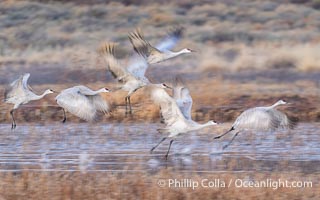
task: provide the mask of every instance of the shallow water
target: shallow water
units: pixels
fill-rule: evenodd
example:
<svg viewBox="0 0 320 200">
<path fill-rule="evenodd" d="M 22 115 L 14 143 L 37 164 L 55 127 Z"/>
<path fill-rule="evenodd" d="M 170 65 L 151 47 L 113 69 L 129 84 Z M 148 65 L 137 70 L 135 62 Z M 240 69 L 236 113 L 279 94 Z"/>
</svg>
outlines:
<svg viewBox="0 0 320 200">
<path fill-rule="evenodd" d="M 19 171 L 23 170 L 42 171 L 151 171 L 156 171 L 166 168 L 182 171 L 211 172 L 229 172 L 274 171 L 312 173 L 320 171 L 320 138 L 319 123 L 301 123 L 293 131 L 279 131 L 272 133 L 261 132 L 256 133 L 246 132 L 241 133 L 227 149 L 222 150 L 222 146 L 226 144 L 231 138 L 232 134 L 221 139 L 213 141 L 213 137 L 228 129 L 219 129 L 205 130 L 180 136 L 174 141 L 167 162 L 164 157 L 170 140 L 164 142 L 150 155 L 150 149 L 164 137 L 155 130 L 163 125 L 159 124 L 88 124 L 84 123 L 76 124 L 69 123 L 65 124 L 56 123 L 43 126 L 34 124 L 18 125 L 15 131 L 11 131 L 11 124 L 0 124 L 0 171 Z"/>
</svg>

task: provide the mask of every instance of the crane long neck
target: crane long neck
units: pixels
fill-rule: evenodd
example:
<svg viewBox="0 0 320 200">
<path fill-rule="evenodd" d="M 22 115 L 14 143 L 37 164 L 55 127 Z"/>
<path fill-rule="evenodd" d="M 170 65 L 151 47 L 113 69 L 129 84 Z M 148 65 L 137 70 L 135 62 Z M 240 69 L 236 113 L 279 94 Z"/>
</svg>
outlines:
<svg viewBox="0 0 320 200">
<path fill-rule="evenodd" d="M 104 88 L 102 88 L 96 91 L 92 91 L 96 94 L 100 94 L 98 93 L 106 92 L 106 89 Z"/>
<path fill-rule="evenodd" d="M 203 124 L 202 125 L 203 128 L 206 127 L 214 125 L 209 121 L 207 123 Z"/>
<path fill-rule="evenodd" d="M 33 97 L 32 100 L 37 100 L 41 99 L 48 94 L 49 94 L 47 90 L 43 92 L 44 93 L 40 95 L 36 95 L 36 93 Z"/>
<path fill-rule="evenodd" d="M 168 53 L 166 57 L 168 58 L 166 59 L 171 58 L 178 56 L 178 55 L 186 53 L 184 49 L 181 50 L 176 52 L 169 51 L 171 52 L 169 53 Z"/>
<path fill-rule="evenodd" d="M 96 95 L 100 93 L 107 92 L 105 88 L 102 88 L 98 90 L 91 90 L 86 92 L 87 95 Z"/>
<path fill-rule="evenodd" d="M 196 126 L 195 126 L 194 130 L 197 130 L 210 126 L 214 125 L 209 121 L 210 122 L 208 122 L 204 124 L 199 124 Z"/>
<path fill-rule="evenodd" d="M 280 104 L 281 103 L 277 102 L 275 103 L 271 106 L 268 108 L 272 109 L 276 108 L 279 104 L 280 106 Z"/>
</svg>

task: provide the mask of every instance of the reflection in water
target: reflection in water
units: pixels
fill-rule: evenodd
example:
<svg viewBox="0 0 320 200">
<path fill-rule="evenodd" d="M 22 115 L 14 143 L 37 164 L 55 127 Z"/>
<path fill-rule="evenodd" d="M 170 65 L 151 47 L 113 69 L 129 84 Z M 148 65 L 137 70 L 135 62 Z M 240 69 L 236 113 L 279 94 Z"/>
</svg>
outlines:
<svg viewBox="0 0 320 200">
<path fill-rule="evenodd" d="M 211 133 L 191 133 L 175 140 L 167 162 L 163 157 L 167 149 L 168 140 L 150 155 L 150 148 L 164 136 L 156 132 L 160 124 L 106 124 L 54 124 L 43 126 L 31 125 L 19 126 L 15 131 L 11 131 L 8 124 L 1 124 L 0 129 L 0 170 L 4 171 L 11 170 L 34 170 L 39 171 L 43 170 L 56 171 L 80 171 L 84 173 L 87 171 L 160 170 L 166 167 L 184 171 L 204 171 L 208 172 L 227 171 L 299 171 L 309 173 L 320 171 L 320 145 L 318 145 L 320 138 L 318 131 L 320 124 L 300 124 L 293 132 L 281 131 L 273 133 L 242 133 L 228 149 L 222 150 L 222 146 L 228 142 L 231 136 L 227 136 L 223 139 L 213 141 Z"/>
</svg>

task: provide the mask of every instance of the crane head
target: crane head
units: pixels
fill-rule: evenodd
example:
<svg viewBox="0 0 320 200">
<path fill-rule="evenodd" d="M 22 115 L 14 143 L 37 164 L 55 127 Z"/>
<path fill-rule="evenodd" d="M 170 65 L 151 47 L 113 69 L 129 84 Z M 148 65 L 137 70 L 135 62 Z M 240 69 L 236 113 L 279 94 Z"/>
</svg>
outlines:
<svg viewBox="0 0 320 200">
<path fill-rule="evenodd" d="M 110 92 L 112 91 L 107 88 L 104 88 L 105 92 Z"/>
<path fill-rule="evenodd" d="M 47 92 L 48 94 L 55 93 L 55 91 L 51 89 L 48 89 Z"/>
<path fill-rule="evenodd" d="M 195 50 L 189 48 L 185 48 L 184 51 L 185 53 L 189 53 L 196 52 Z"/>
<path fill-rule="evenodd" d="M 207 122 L 211 125 L 217 125 L 218 123 L 212 120 L 211 120 Z"/>
<path fill-rule="evenodd" d="M 280 104 L 282 105 L 287 104 L 287 102 L 283 100 L 280 100 L 278 101 L 279 103 Z"/>
<path fill-rule="evenodd" d="M 166 89 L 167 88 L 172 89 L 172 87 L 170 87 L 164 83 L 161 84 L 162 88 Z"/>
</svg>

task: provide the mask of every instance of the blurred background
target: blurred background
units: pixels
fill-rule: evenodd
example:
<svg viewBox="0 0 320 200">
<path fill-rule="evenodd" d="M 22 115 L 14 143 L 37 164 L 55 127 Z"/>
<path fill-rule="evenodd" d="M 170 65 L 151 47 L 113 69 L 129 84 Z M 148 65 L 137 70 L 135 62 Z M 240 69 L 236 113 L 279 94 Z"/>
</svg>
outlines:
<svg viewBox="0 0 320 200">
<path fill-rule="evenodd" d="M 57 91 L 79 84 L 87 85 L 93 89 L 104 87 L 116 88 L 116 83 L 106 70 L 106 66 L 97 59 L 96 50 L 103 41 L 114 41 L 129 52 L 133 50 L 126 35 L 137 27 L 142 29 L 146 38 L 152 44 L 157 44 L 167 33 L 169 29 L 177 25 L 185 26 L 184 37 L 173 50 L 179 50 L 186 47 L 197 50 L 197 53 L 182 56 L 172 60 L 151 66 L 146 75 L 154 82 L 169 82 L 177 75 L 181 75 L 189 86 L 194 100 L 193 114 L 198 120 L 213 119 L 221 122 L 233 120 L 241 111 L 249 107 L 260 105 L 270 105 L 280 98 L 294 104 L 285 112 L 303 121 L 319 121 L 320 115 L 318 95 L 319 79 L 319 53 L 320 1 L 313 0 L 251 1 L 247 0 L 231 1 L 198 1 L 194 4 L 190 1 L 108 1 L 98 0 L 86 1 L 76 0 L 74 1 L 2 1 L 0 5 L 0 72 L 2 88 L 23 73 L 31 72 L 30 85 L 39 93 L 49 87 Z M 158 118 L 157 108 L 147 102 L 145 111 L 139 110 L 139 104 L 144 96 L 139 92 L 131 98 L 136 109 L 132 119 L 122 118 L 125 93 L 117 92 L 106 96 L 108 102 L 119 106 L 112 116 L 102 117 L 97 120 L 154 120 Z M 49 96 L 40 102 L 31 103 L 32 108 L 19 109 L 16 114 L 28 121 L 57 120 L 61 114 L 53 107 L 46 107 L 46 105 L 55 105 L 54 98 Z M 1 104 L 0 122 L 9 122 L 8 108 Z"/>
<path fill-rule="evenodd" d="M 193 101 L 192 115 L 195 121 L 203 122 L 210 119 L 227 124 L 221 128 L 214 129 L 216 133 L 230 128 L 231 123 L 241 112 L 250 107 L 271 105 L 281 98 L 292 104 L 278 108 L 302 124 L 293 134 L 284 133 L 261 135 L 250 134 L 239 139 L 238 145 L 222 156 L 209 154 L 215 153 L 220 146 L 209 142 L 212 131 L 199 136 L 195 134 L 177 143 L 177 149 L 198 154 L 193 157 L 173 155 L 166 164 L 161 157 L 167 146 L 162 147 L 162 153 L 155 158 L 150 157 L 149 150 L 161 137 L 155 132 L 159 125 L 159 108 L 140 90 L 132 96 L 133 115 L 125 118 L 124 109 L 126 92 L 118 91 L 102 95 L 115 109 L 110 115 L 99 115 L 95 123 L 89 124 L 67 113 L 69 125 L 61 126 L 63 114 L 56 104 L 52 94 L 21 107 L 15 113 L 19 133 L 11 133 L 10 128 L 11 119 L 9 113 L 11 106 L 0 102 L 0 150 L 9 154 L 0 155 L 0 167 L 9 171 L 0 174 L 0 199 L 44 199 L 50 195 L 54 199 L 199 199 L 210 197 L 214 199 L 238 198 L 269 199 L 276 191 L 272 189 L 204 189 L 198 190 L 186 189 L 159 188 L 155 182 L 160 178 L 192 178 L 199 181 L 203 178 L 221 178 L 227 180 L 237 178 L 251 179 L 282 178 L 312 179 L 316 185 L 311 189 L 304 190 L 283 188 L 276 190 L 280 199 L 319 198 L 319 135 L 320 107 L 319 93 L 320 81 L 320 0 L 201 0 L 197 1 L 179 0 L 121 0 L 117 1 L 101 0 L 22 1 L 12 0 L 1 0 L 0 8 L 0 93 L 10 83 L 24 73 L 31 73 L 29 83 L 38 94 L 48 88 L 58 91 L 80 84 L 95 89 L 103 87 L 114 89 L 117 84 L 97 55 L 96 50 L 105 41 L 117 42 L 121 48 L 118 55 L 124 58 L 133 50 L 127 35 L 137 27 L 141 28 L 146 39 L 155 45 L 167 34 L 169 29 L 178 25 L 185 27 L 184 36 L 174 49 L 191 48 L 198 52 L 181 56 L 149 67 L 146 76 L 154 83 L 166 82 L 169 86 L 176 75 L 180 75 L 189 87 Z M 87 173 L 72 162 L 91 163 L 91 172 Z M 12 165 L 5 164 L 12 154 L 21 163 Z M 57 161 L 49 167 L 38 166 L 37 162 L 50 163 L 54 157 Z M 39 168 L 46 169 L 46 173 L 37 173 Z M 130 148 L 122 152 L 114 152 L 123 148 Z M 35 124 L 47 126 L 29 126 Z"/>
</svg>

